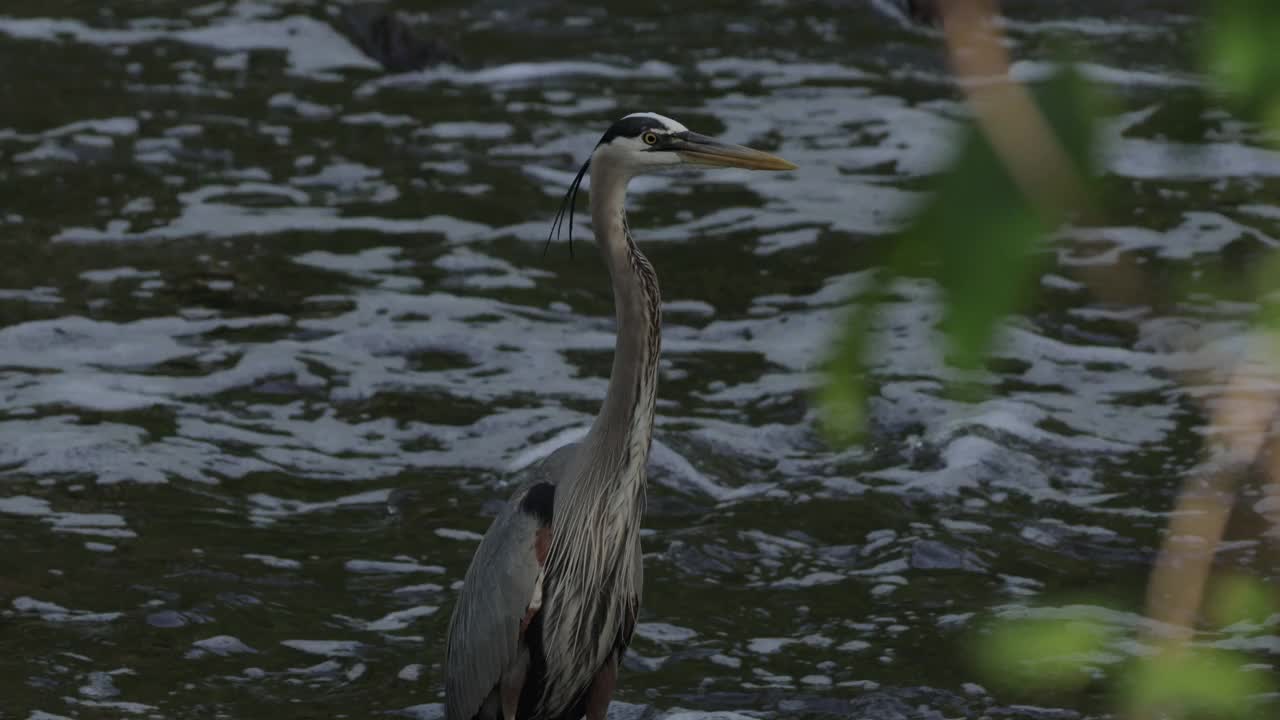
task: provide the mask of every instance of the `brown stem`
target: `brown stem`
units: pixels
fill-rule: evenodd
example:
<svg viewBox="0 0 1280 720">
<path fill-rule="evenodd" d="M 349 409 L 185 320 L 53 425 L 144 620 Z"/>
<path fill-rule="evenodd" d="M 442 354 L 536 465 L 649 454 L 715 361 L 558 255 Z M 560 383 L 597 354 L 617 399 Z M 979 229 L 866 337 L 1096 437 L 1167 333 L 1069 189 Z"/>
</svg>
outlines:
<svg viewBox="0 0 1280 720">
<path fill-rule="evenodd" d="M 994 22 L 997 12 L 996 0 L 947 0 L 941 3 L 944 30 L 951 64 L 963 87 L 976 120 L 1004 165 L 1023 192 L 1047 217 L 1058 218 L 1067 210 L 1084 207 L 1086 196 L 1076 168 L 1025 87 L 1009 78 L 1009 56 Z"/>
</svg>

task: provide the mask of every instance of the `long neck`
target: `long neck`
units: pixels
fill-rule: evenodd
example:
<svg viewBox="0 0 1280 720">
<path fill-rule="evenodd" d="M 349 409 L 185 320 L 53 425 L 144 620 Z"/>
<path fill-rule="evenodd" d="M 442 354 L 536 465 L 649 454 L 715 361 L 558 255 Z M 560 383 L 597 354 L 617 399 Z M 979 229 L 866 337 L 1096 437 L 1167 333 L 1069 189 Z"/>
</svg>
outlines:
<svg viewBox="0 0 1280 720">
<path fill-rule="evenodd" d="M 617 319 L 617 335 L 611 376 L 604 402 L 588 437 L 587 447 L 593 447 L 621 466 L 628 476 L 637 474 L 642 478 L 651 438 L 654 416 L 661 327 L 659 287 L 653 267 L 629 235 L 625 215 L 625 194 L 628 177 L 601 162 L 592 172 L 590 197 L 593 231 L 611 278 Z"/>
<path fill-rule="evenodd" d="M 645 470 L 653 426 L 660 334 L 660 296 L 653 268 L 628 235 L 624 213 L 626 177 L 603 162 L 594 163 L 590 194 L 593 230 L 612 281 L 617 320 L 617 337 L 611 377 L 601 410 L 575 456 L 575 464 L 555 493 L 553 534 L 545 571 L 543 638 L 548 686 L 541 701 L 547 715 L 558 716 L 567 709 L 614 649 L 622 627 L 634 622 L 642 582 L 639 528 L 645 502 Z"/>
</svg>

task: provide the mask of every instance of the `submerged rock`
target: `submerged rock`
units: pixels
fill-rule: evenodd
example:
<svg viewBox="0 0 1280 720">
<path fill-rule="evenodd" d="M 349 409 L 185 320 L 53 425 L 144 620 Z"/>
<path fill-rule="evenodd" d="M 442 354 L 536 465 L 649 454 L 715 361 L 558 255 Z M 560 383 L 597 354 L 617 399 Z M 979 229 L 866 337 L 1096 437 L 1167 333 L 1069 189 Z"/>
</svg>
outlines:
<svg viewBox="0 0 1280 720">
<path fill-rule="evenodd" d="M 381 4 L 365 4 L 344 8 L 340 15 L 340 29 L 360 50 L 391 72 L 407 72 L 445 63 L 458 63 L 458 57 L 445 42 L 421 36 L 411 23 L 406 20 L 402 14 L 391 11 Z"/>
<path fill-rule="evenodd" d="M 985 565 L 973 553 L 955 548 L 936 540 L 919 540 L 913 544 L 910 559 L 910 563 L 913 568 L 928 570 L 961 570 L 973 572 L 982 572 L 986 570 Z"/>
<path fill-rule="evenodd" d="M 912 19 L 923 24 L 934 24 L 940 22 L 940 17 L 938 3 L 934 0 L 905 0 L 905 10 Z"/>
</svg>

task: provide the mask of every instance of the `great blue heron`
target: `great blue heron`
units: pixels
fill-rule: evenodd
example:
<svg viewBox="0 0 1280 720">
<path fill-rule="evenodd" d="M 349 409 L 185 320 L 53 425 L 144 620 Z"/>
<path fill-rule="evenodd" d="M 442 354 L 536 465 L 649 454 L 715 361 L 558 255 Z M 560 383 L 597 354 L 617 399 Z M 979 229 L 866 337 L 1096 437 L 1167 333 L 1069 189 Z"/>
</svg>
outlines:
<svg viewBox="0 0 1280 720">
<path fill-rule="evenodd" d="M 582 178 L 591 167 L 590 208 L 593 229 L 613 285 L 617 330 L 612 372 L 602 407 L 584 440 L 551 453 L 521 484 L 487 531 L 470 564 L 450 625 L 446 663 L 446 720 L 571 720 L 604 718 L 614 690 L 619 662 L 635 626 L 643 581 L 639 529 L 645 503 L 645 476 L 654 418 L 660 335 L 660 296 L 655 272 L 630 235 L 625 215 L 625 190 L 632 176 L 680 166 L 736 167 L 757 170 L 791 170 L 796 166 L 774 155 L 695 134 L 680 123 L 652 112 L 624 116 L 607 130 L 569 188 L 551 230 L 554 235 L 568 208 L 571 246 L 575 200 Z"/>
</svg>

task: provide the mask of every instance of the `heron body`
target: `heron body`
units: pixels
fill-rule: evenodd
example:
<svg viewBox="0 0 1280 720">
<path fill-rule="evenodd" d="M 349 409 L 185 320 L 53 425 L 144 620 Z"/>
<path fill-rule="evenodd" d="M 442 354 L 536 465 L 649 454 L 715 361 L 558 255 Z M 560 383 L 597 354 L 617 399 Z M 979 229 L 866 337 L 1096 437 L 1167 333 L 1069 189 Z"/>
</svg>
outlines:
<svg viewBox="0 0 1280 720">
<path fill-rule="evenodd" d="M 654 421 L 661 329 L 660 296 L 656 273 L 629 233 L 625 213 L 626 186 L 634 175 L 684 165 L 786 170 L 795 166 L 770 154 L 700 136 L 673 120 L 650 112 L 625 116 L 609 128 L 571 185 L 552 233 L 568 208 L 570 240 L 576 195 L 583 176 L 591 169 L 590 207 L 593 230 L 612 283 L 617 323 L 616 345 L 609 384 L 599 414 L 582 442 L 559 449 L 539 464 L 520 485 L 489 528 L 472 559 L 450 623 L 446 662 L 446 720 L 571 720 L 603 718 L 616 686 L 618 668 L 635 626 L 642 590 L 642 564 L 639 532 L 645 504 L 645 474 Z"/>
</svg>

